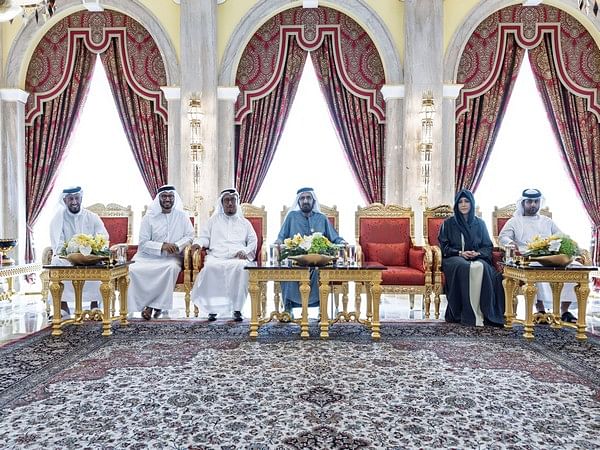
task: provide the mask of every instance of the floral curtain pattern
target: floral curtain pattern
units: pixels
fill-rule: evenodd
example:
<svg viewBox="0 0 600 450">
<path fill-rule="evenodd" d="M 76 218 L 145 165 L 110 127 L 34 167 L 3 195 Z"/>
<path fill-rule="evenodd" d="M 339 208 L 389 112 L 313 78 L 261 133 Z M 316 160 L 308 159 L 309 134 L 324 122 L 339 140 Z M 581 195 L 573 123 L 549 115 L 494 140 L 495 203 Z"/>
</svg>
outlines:
<svg viewBox="0 0 600 450">
<path fill-rule="evenodd" d="M 554 51 L 550 36 L 546 36 L 539 46 L 531 50 L 529 56 L 538 89 L 540 93 L 564 160 L 573 183 L 593 224 L 593 240 L 595 244 L 592 255 L 595 263 L 600 262 L 600 126 L 594 114 L 587 110 L 586 100 L 571 93 L 559 80 L 554 59 Z"/>
<path fill-rule="evenodd" d="M 368 111 L 367 101 L 354 95 L 344 87 L 336 69 L 336 61 L 334 56 L 333 39 L 329 36 L 325 36 L 322 45 L 311 53 L 311 58 L 318 77 L 321 90 L 325 97 L 335 129 L 358 185 L 368 203 L 384 203 L 384 160 L 383 155 L 385 131 L 384 124 L 379 122 L 373 114 Z"/>
<path fill-rule="evenodd" d="M 152 196 L 156 193 L 159 187 L 167 183 L 168 175 L 168 130 L 167 125 L 161 117 L 156 114 L 151 101 L 136 94 L 125 78 L 123 55 L 118 49 L 119 43 L 117 39 L 113 39 L 105 52 L 100 55 L 108 79 L 122 124 L 136 162 L 146 186 Z"/>
<path fill-rule="evenodd" d="M 258 193 L 272 161 L 290 111 L 291 105 L 295 96 L 306 59 L 306 53 L 298 44 L 295 38 L 289 38 L 287 46 L 287 57 L 284 68 L 284 75 L 279 82 L 276 88 L 264 97 L 253 102 L 253 112 L 245 117 L 241 124 L 235 126 L 236 138 L 235 171 L 235 184 L 240 194 L 240 203 L 251 203 Z"/>
<path fill-rule="evenodd" d="M 481 179 L 500 128 L 525 51 L 517 45 L 514 36 L 510 35 L 505 39 L 505 46 L 501 54 L 503 54 L 502 65 L 496 81 L 488 91 L 477 97 L 470 99 L 468 110 L 458 118 L 456 127 L 455 144 L 456 169 L 455 180 L 455 190 L 467 189 L 475 191 Z M 459 84 L 465 81 L 459 79 Z"/>
<path fill-rule="evenodd" d="M 366 198 L 383 200 L 383 145 L 385 121 L 385 106 L 380 90 L 385 82 L 383 66 L 376 48 L 367 32 L 351 18 L 332 8 L 320 7 L 316 8 L 291 8 L 281 12 L 264 23 L 250 40 L 242 54 L 236 76 L 236 84 L 242 90 L 235 107 L 236 139 L 235 160 L 236 186 L 240 192 L 242 201 L 251 202 L 260 188 L 271 162 L 293 98 L 290 89 L 295 94 L 298 80 L 293 80 L 296 86 L 289 85 L 290 58 L 297 58 L 296 49 L 290 55 L 289 46 L 291 41 L 303 55 L 303 65 L 308 51 L 318 51 L 325 42 L 330 42 L 327 56 L 321 60 L 335 74 L 326 81 L 334 80 L 334 84 L 326 89 L 322 84 L 323 92 L 330 91 L 330 114 L 339 116 L 333 119 L 355 176 Z M 280 113 L 274 115 L 277 98 L 272 95 L 286 95 Z M 353 124 L 354 116 L 367 115 L 365 123 Z M 262 159 L 258 162 L 248 161 L 256 155 Z"/>
<path fill-rule="evenodd" d="M 35 260 L 35 253 L 33 245 L 33 227 L 47 200 L 56 180 L 57 170 L 64 157 L 71 133 L 77 121 L 88 92 L 92 73 L 95 65 L 96 55 L 89 51 L 81 40 L 77 40 L 73 52 L 75 60 L 71 77 L 66 87 L 59 96 L 49 101 L 44 102 L 42 106 L 42 113 L 33 119 L 31 126 L 27 126 L 25 135 L 26 167 L 25 175 L 26 193 L 26 216 L 27 236 L 25 252 L 26 261 L 31 262 Z"/>
</svg>

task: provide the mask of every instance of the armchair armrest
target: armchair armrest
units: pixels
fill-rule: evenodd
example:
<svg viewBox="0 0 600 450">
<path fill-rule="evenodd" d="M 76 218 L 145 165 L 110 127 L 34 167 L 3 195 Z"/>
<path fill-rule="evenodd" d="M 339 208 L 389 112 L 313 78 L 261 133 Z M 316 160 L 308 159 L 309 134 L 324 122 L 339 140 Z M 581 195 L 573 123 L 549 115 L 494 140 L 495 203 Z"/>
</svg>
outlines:
<svg viewBox="0 0 600 450">
<path fill-rule="evenodd" d="M 42 253 L 42 265 L 50 265 L 54 254 L 52 247 L 45 247 Z"/>
<path fill-rule="evenodd" d="M 204 259 L 206 255 L 206 249 L 202 248 L 199 249 L 192 252 L 191 253 L 192 266 L 194 275 L 202 269 L 204 261 Z"/>
<path fill-rule="evenodd" d="M 127 261 L 131 261 L 131 260 L 138 250 L 138 245 L 136 244 L 129 244 L 127 250 Z"/>
<path fill-rule="evenodd" d="M 442 255 L 440 247 L 436 245 L 432 245 L 434 246 L 425 246 L 430 250 L 432 257 L 432 263 L 433 271 L 436 272 L 442 271 L 441 270 Z"/>
<path fill-rule="evenodd" d="M 355 248 L 356 246 L 356 260 L 357 264 L 362 265 L 364 264 L 364 253 L 363 253 L 361 245 L 357 242 Z"/>
<path fill-rule="evenodd" d="M 187 271 L 191 270 L 192 268 L 192 255 L 191 244 L 187 244 L 189 245 L 186 245 L 183 251 L 183 269 Z"/>
</svg>

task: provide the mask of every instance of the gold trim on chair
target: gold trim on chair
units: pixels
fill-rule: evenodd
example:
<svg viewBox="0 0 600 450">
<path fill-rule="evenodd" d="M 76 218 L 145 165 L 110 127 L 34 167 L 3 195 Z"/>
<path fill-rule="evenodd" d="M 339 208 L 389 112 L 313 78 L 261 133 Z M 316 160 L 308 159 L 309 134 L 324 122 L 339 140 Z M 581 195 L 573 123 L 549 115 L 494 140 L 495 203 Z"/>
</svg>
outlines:
<svg viewBox="0 0 600 450">
<path fill-rule="evenodd" d="M 428 208 L 423 211 L 423 234 L 425 245 L 431 249 L 433 260 L 432 268 L 434 300 L 434 311 L 435 319 L 439 319 L 440 301 L 440 296 L 443 292 L 443 277 L 441 269 L 442 257 L 441 249 L 437 240 L 433 243 L 429 241 L 429 219 L 446 219 L 453 216 L 453 207 L 449 205 L 440 205 Z M 429 318 L 430 313 L 428 308 L 425 312 L 425 317 Z"/>
<path fill-rule="evenodd" d="M 363 208 L 359 206 L 355 214 L 355 227 L 357 256 L 357 260 L 364 264 L 362 245 L 365 244 L 360 242 L 360 219 L 367 218 L 408 218 L 410 229 L 410 248 L 424 249 L 423 263 L 424 279 L 424 285 L 382 285 L 382 292 L 393 294 L 409 294 L 411 309 L 414 308 L 414 295 L 419 294 L 423 295 L 426 311 L 430 308 L 431 296 L 433 290 L 432 275 L 432 269 L 433 259 L 430 247 L 416 245 L 414 227 L 414 213 L 412 208 L 392 204 L 384 205 L 380 203 L 374 203 Z M 362 289 L 356 289 L 356 296 L 361 295 Z"/>
</svg>

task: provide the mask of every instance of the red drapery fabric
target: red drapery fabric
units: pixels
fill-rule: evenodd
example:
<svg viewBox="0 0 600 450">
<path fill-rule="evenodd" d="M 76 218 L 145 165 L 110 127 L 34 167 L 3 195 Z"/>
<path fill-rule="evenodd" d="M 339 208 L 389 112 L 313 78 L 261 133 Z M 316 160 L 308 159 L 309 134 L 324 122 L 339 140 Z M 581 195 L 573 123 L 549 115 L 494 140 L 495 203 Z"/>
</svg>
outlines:
<svg viewBox="0 0 600 450">
<path fill-rule="evenodd" d="M 368 203 L 384 203 L 384 146 L 385 128 L 368 109 L 367 101 L 352 94 L 349 90 L 345 88 L 336 70 L 333 42 L 331 36 L 326 36 L 321 46 L 311 52 L 311 58 L 320 83 L 321 90 L 325 96 L 332 120 L 348 161 L 364 196 Z"/>
<path fill-rule="evenodd" d="M 26 261 L 31 262 L 35 260 L 35 254 L 33 244 L 33 227 L 54 185 L 58 166 L 63 159 L 71 133 L 77 121 L 88 92 L 92 73 L 95 65 L 96 55 L 89 51 L 80 39 L 75 42 L 73 71 L 67 86 L 59 96 L 43 104 L 43 113 L 36 117 L 31 126 L 26 127 L 25 143 L 26 149 L 26 209 L 27 237 L 25 253 Z"/>
<path fill-rule="evenodd" d="M 600 129 L 597 117 L 586 109 L 586 100 L 573 94 L 560 82 L 557 71 L 551 37 L 546 35 L 538 47 L 530 50 L 529 57 L 533 70 L 537 87 L 540 92 L 551 124 L 573 183 L 593 224 L 593 235 L 594 243 L 593 256 L 595 264 L 600 261 Z"/>
<path fill-rule="evenodd" d="M 240 125 L 236 125 L 235 176 L 235 184 L 240 194 L 240 201 L 250 203 L 254 200 L 265 178 L 273 157 L 289 114 L 290 108 L 295 96 L 306 59 L 306 52 L 298 44 L 295 38 L 289 38 L 287 45 L 287 58 L 285 62 L 283 75 L 276 88 L 264 97 L 253 102 L 253 112 L 247 115 Z"/>
<path fill-rule="evenodd" d="M 126 65 L 118 48 L 118 41 L 114 38 L 105 52 L 100 54 L 123 127 L 143 179 L 150 194 L 154 196 L 158 188 L 167 183 L 168 175 L 168 126 L 154 111 L 152 102 L 137 94 L 127 83 L 123 69 Z"/>
<path fill-rule="evenodd" d="M 501 69 L 497 79 L 492 88 L 480 96 L 469 100 L 469 106 L 468 111 L 461 115 L 456 126 L 455 148 L 456 156 L 456 165 L 455 188 L 457 192 L 461 189 L 467 189 L 475 191 L 482 176 L 490 155 L 490 151 L 494 144 L 522 61 L 525 50 L 517 44 L 513 34 L 506 36 L 506 43 L 504 51 L 499 53 L 504 55 Z"/>
</svg>

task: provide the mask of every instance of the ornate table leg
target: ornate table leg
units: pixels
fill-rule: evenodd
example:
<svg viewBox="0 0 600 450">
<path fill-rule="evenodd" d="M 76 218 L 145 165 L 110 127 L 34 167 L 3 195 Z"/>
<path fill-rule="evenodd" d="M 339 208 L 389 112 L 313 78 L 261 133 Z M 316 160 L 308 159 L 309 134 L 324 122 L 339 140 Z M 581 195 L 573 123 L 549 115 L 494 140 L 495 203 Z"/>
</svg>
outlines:
<svg viewBox="0 0 600 450">
<path fill-rule="evenodd" d="M 128 310 L 127 298 L 128 292 L 128 288 L 130 281 L 129 275 L 125 275 L 118 280 L 119 293 L 120 311 L 120 324 L 124 326 L 128 324 L 127 318 Z"/>
<path fill-rule="evenodd" d="M 526 303 L 526 318 L 525 320 L 523 337 L 530 340 L 534 338 L 533 331 L 534 324 L 533 321 L 533 311 L 534 301 L 537 290 L 535 283 L 531 283 L 527 282 L 524 287 L 524 291 Z"/>
<path fill-rule="evenodd" d="M 363 289 L 364 285 L 364 284 L 359 282 L 355 282 L 355 310 L 356 318 L 358 319 L 360 318 L 361 298 L 361 293 Z"/>
<path fill-rule="evenodd" d="M 378 279 L 371 281 L 368 291 L 372 292 L 371 293 L 372 311 L 372 325 L 371 329 L 372 333 L 372 339 L 376 340 L 380 339 L 380 319 L 379 314 L 380 298 L 382 290 L 380 283 L 381 283 L 381 276 L 378 272 L 376 275 Z"/>
<path fill-rule="evenodd" d="M 59 281 L 51 281 L 49 288 L 50 290 L 53 301 L 53 309 L 52 332 L 52 336 L 59 336 L 63 333 L 61 329 L 62 322 L 61 309 L 61 300 L 64 287 L 63 283 Z"/>
<path fill-rule="evenodd" d="M 308 281 L 304 281 L 300 283 L 299 291 L 300 290 L 302 304 L 302 308 L 301 323 L 300 322 L 301 330 L 301 338 L 309 338 L 308 325 L 308 305 L 310 289 L 310 285 Z"/>
<path fill-rule="evenodd" d="M 259 325 L 258 320 L 258 315 L 260 296 L 260 290 L 256 275 L 252 270 L 249 275 L 249 290 L 251 301 L 251 308 L 250 331 L 250 338 L 253 339 L 257 338 L 258 334 L 258 329 Z"/>
<path fill-rule="evenodd" d="M 552 292 L 553 304 L 553 316 L 551 326 L 551 328 L 559 329 L 562 328 L 560 317 L 561 317 L 560 310 L 560 296 L 563 286 L 563 282 L 552 282 L 548 284 L 550 284 Z"/>
<path fill-rule="evenodd" d="M 440 297 L 441 293 L 441 282 L 438 284 L 437 282 L 434 291 L 434 309 L 435 319 L 439 319 L 440 309 L 440 305 L 441 301 Z"/>
<path fill-rule="evenodd" d="M 510 278 L 504 278 L 502 282 L 504 287 L 505 297 L 505 323 L 504 328 L 508 329 L 512 329 L 515 313 L 513 309 L 513 299 L 516 287 L 516 281 Z"/>
<path fill-rule="evenodd" d="M 575 287 L 575 291 L 577 299 L 578 307 L 578 317 L 576 325 L 577 327 L 576 335 L 576 339 L 582 341 L 588 339 L 585 333 L 586 327 L 586 316 L 587 302 L 590 290 L 589 288 L 589 284 L 579 282 Z"/>
<path fill-rule="evenodd" d="M 83 318 L 82 294 L 83 290 L 84 281 L 80 280 L 72 280 L 71 282 L 73 286 L 74 293 L 75 299 L 75 324 L 82 324 Z"/>
<path fill-rule="evenodd" d="M 100 287 L 100 293 L 102 297 L 103 304 L 103 308 L 102 327 L 103 328 L 102 335 L 105 336 L 110 336 L 112 333 L 111 328 L 110 303 L 111 293 L 112 289 L 110 281 L 102 281 Z"/>
<path fill-rule="evenodd" d="M 328 331 L 329 323 L 327 308 L 328 304 L 329 285 L 328 285 L 327 281 L 320 280 L 319 284 L 320 304 L 320 339 L 328 339 L 329 337 Z"/>
</svg>

